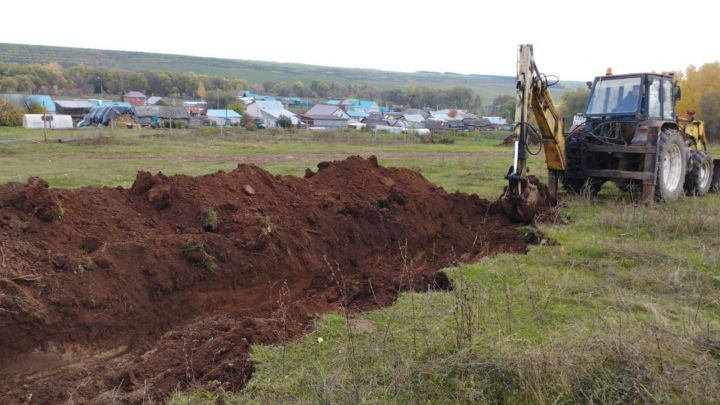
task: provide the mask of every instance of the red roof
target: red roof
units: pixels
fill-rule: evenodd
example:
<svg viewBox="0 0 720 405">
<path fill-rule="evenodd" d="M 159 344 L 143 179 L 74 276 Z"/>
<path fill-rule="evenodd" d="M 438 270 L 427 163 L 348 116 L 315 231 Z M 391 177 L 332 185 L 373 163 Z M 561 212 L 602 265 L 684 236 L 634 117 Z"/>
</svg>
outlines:
<svg viewBox="0 0 720 405">
<path fill-rule="evenodd" d="M 131 91 L 124 94 L 124 97 L 137 98 L 146 98 L 146 95 L 141 92 L 137 91 Z"/>
</svg>

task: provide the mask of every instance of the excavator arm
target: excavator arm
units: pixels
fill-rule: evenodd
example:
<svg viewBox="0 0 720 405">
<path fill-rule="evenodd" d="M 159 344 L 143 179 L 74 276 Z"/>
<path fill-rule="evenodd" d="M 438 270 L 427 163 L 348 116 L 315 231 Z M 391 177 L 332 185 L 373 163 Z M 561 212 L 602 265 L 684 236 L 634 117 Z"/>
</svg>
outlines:
<svg viewBox="0 0 720 405">
<path fill-rule="evenodd" d="M 552 198 L 557 194 L 558 178 L 566 168 L 564 129 L 564 121 L 559 115 L 551 98 L 546 76 L 540 73 L 534 61 L 532 44 L 519 45 L 518 51 L 516 84 L 517 96 L 515 119 L 515 132 L 516 138 L 513 162 L 506 177 L 509 183 L 501 199 L 502 205 L 507 214 L 513 218 L 525 222 L 531 222 L 538 206 L 543 204 L 549 193 Z M 530 135 L 542 144 L 549 176 L 549 186 L 547 192 L 538 188 L 539 184 L 536 178 L 529 177 L 527 164 L 528 156 L 532 153 L 528 143 Z M 532 118 L 537 126 L 530 124 Z"/>
</svg>

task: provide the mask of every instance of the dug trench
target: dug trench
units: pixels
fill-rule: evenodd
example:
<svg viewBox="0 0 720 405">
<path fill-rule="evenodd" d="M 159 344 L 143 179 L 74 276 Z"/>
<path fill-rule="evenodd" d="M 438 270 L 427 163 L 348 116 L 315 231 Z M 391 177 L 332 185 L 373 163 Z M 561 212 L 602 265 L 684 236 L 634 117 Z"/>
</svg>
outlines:
<svg viewBox="0 0 720 405">
<path fill-rule="evenodd" d="M 161 400 L 177 388 L 241 390 L 254 369 L 248 355 L 252 344 L 279 344 L 307 333 L 316 318 L 329 311 L 348 310 L 354 313 L 392 304 L 400 291 L 448 288 L 450 282 L 438 269 L 501 252 L 526 252 L 526 242 L 496 204 L 471 195 L 443 191 L 412 170 L 380 167 L 376 158 L 351 157 L 345 160 L 319 163 L 317 173 L 308 169 L 304 178 L 273 175 L 254 165 L 239 165 L 235 170 L 196 177 L 153 175 L 141 171 L 130 189 L 110 188 L 52 189 L 41 178 L 0 186 L 0 403 L 136 403 L 148 399 Z"/>
</svg>

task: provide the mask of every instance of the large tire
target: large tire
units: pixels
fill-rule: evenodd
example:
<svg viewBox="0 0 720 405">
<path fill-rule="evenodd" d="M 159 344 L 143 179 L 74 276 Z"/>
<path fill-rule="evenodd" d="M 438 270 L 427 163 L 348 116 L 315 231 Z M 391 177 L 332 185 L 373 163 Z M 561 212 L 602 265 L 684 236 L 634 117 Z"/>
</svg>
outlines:
<svg viewBox="0 0 720 405">
<path fill-rule="evenodd" d="M 678 200 L 684 189 L 685 176 L 687 168 L 687 159 L 688 149 L 678 131 L 673 129 L 665 129 L 660 135 L 658 142 L 657 171 L 657 177 L 655 191 L 656 200 L 669 202 Z"/>
<path fill-rule="evenodd" d="M 714 160 L 713 162 L 714 170 L 713 177 L 711 185 L 711 192 L 720 193 L 720 160 Z"/>
<path fill-rule="evenodd" d="M 705 151 L 690 151 L 689 167 L 686 175 L 684 187 L 687 194 L 690 195 L 701 196 L 707 193 L 711 189 L 713 178 L 713 160 L 711 155 Z"/>
</svg>

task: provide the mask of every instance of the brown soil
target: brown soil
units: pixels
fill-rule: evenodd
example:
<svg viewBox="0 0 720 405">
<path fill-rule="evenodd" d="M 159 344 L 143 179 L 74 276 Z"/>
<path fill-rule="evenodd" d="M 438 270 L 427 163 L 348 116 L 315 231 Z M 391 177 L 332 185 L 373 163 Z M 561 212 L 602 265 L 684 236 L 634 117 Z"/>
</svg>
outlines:
<svg viewBox="0 0 720 405">
<path fill-rule="evenodd" d="M 197 177 L 153 175 L 140 171 L 131 189 L 113 188 L 51 189 L 40 179 L 0 186 L 0 403 L 136 403 L 148 398 L 161 399 L 175 389 L 193 388 L 239 390 L 250 376 L 254 367 L 248 358 L 249 345 L 283 342 L 307 332 L 318 315 L 343 308 L 356 312 L 390 304 L 403 289 L 449 288 L 449 281 L 436 270 L 498 252 L 525 252 L 526 244 L 497 206 L 473 195 L 449 194 L 411 170 L 379 167 L 375 158 L 352 157 L 346 160 L 320 163 L 318 173 L 308 170 L 305 178 L 273 175 L 253 165 L 239 165 L 235 170 Z"/>
</svg>

